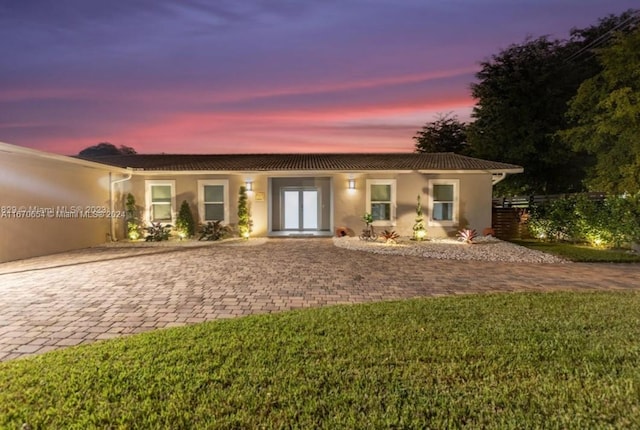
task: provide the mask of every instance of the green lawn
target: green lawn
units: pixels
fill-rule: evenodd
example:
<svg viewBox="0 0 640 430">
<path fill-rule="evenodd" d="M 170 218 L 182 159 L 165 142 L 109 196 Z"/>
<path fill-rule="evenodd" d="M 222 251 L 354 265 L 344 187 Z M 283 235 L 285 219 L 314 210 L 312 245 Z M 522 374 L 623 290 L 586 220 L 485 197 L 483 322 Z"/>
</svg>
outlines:
<svg viewBox="0 0 640 430">
<path fill-rule="evenodd" d="M 0 363 L 0 428 L 18 429 L 27 421 L 34 429 L 147 428 L 188 429 L 225 428 L 458 428 L 640 428 L 640 293 L 596 293 L 505 294 L 453 297 L 337 307 L 241 318 L 153 332 L 45 354 L 27 359 Z"/>
<path fill-rule="evenodd" d="M 560 256 L 575 262 L 612 262 L 617 263 L 640 262 L 640 254 L 618 250 L 600 249 L 583 245 L 579 245 L 567 243 L 559 243 L 545 242 L 534 240 L 510 240 L 514 243 L 529 248 Z"/>
</svg>

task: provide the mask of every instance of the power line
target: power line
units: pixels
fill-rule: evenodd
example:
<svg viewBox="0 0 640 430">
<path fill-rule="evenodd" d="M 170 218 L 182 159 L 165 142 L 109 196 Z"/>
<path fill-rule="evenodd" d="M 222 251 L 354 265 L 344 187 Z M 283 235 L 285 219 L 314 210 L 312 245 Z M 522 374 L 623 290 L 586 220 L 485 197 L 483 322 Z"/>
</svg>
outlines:
<svg viewBox="0 0 640 430">
<path fill-rule="evenodd" d="M 615 32 L 629 24 L 632 24 L 634 20 L 639 19 L 640 21 L 640 10 L 632 11 L 629 17 L 603 34 L 586 45 L 565 59 L 565 62 L 569 62 L 578 57 L 587 50 L 591 50 L 596 48 L 602 45 L 607 42 L 613 37 Z"/>
</svg>

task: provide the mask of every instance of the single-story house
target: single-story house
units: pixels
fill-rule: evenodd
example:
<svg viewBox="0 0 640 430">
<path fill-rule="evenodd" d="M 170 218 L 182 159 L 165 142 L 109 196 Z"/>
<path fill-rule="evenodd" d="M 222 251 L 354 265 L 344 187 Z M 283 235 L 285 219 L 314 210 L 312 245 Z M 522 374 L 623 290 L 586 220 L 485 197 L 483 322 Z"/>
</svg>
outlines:
<svg viewBox="0 0 640 430">
<path fill-rule="evenodd" d="M 220 220 L 227 225 L 236 225 L 238 194 L 241 186 L 247 187 L 253 236 L 333 236 L 339 227 L 359 233 L 365 225 L 362 218 L 365 213 L 372 213 L 375 228 L 394 230 L 401 235 L 411 235 L 416 215 L 417 197 L 421 196 L 427 237 L 453 236 L 460 228 L 472 228 L 480 231 L 491 226 L 492 206 L 492 186 L 508 174 L 523 172 L 523 167 L 448 153 L 343 153 L 287 154 L 142 154 L 96 157 L 90 160 L 61 156 L 0 143 L 0 184 L 3 190 L 0 206 L 5 207 L 5 218 L 0 217 L 0 237 L 12 230 L 15 237 L 2 246 L 22 240 L 15 231 L 36 228 L 40 230 L 33 241 L 48 229 L 56 229 L 58 235 L 52 239 L 61 245 L 61 237 L 91 232 L 92 242 L 124 239 L 126 230 L 123 214 L 125 197 L 129 192 L 136 198 L 143 221 L 174 224 L 181 202 L 188 201 L 197 222 Z M 15 218 L 15 214 L 7 217 L 7 208 L 26 207 L 56 209 L 67 205 L 86 213 L 91 206 L 102 207 L 109 217 L 90 219 L 71 216 L 66 220 L 53 216 Z M 36 245 L 28 251 L 1 253 L 0 261 L 54 252 L 49 245 L 41 253 Z M 70 245 L 54 247 L 58 251 L 89 245 L 84 240 L 72 240 Z M 80 226 L 80 220 L 88 224 L 84 230 L 71 228 Z"/>
<path fill-rule="evenodd" d="M 395 230 L 402 235 L 410 235 L 415 221 L 417 198 L 421 195 L 428 236 L 448 236 L 464 226 L 481 230 L 491 226 L 491 205 L 492 185 L 509 173 L 522 173 L 522 167 L 447 153 L 418 154 L 412 153 L 354 154 L 314 153 L 309 154 L 228 154 L 222 155 L 142 154 L 100 157 L 92 160 L 105 164 L 133 170 L 133 175 L 122 191 L 132 193 L 141 207 L 145 222 L 156 221 L 174 223 L 179 206 L 185 200 L 189 203 L 196 219 L 201 222 L 220 220 L 225 224 L 235 224 L 239 189 L 243 184 L 247 188 L 254 236 L 333 235 L 337 228 L 347 228 L 357 232 L 364 227 L 362 215 L 372 213 L 374 226 Z"/>
</svg>

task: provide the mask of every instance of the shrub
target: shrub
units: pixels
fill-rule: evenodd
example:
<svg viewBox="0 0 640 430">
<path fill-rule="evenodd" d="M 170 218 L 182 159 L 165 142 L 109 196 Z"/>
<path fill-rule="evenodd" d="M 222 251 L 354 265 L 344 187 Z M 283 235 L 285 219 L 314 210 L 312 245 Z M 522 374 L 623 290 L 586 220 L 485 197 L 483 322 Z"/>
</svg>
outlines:
<svg viewBox="0 0 640 430">
<path fill-rule="evenodd" d="M 594 201 L 583 195 L 568 197 L 548 202 L 532 210 L 528 225 L 533 236 L 541 239 L 553 241 L 566 241 L 588 243 L 593 246 L 612 247 L 618 247 L 640 240 L 640 193 L 635 195 L 609 196 L 603 201 Z"/>
<path fill-rule="evenodd" d="M 419 241 L 424 240 L 425 236 L 426 236 L 426 232 L 424 224 L 424 220 L 421 203 L 420 195 L 418 195 L 417 198 L 416 216 L 414 225 L 413 226 L 413 240 Z"/>
<path fill-rule="evenodd" d="M 252 224 L 248 204 L 248 200 L 246 188 L 245 186 L 241 186 L 239 191 L 238 206 L 238 231 L 241 237 L 248 239 L 251 232 L 251 228 Z"/>
<path fill-rule="evenodd" d="M 163 241 L 168 240 L 171 234 L 170 233 L 172 226 L 168 224 L 163 225 L 163 224 L 159 222 L 155 223 L 152 222 L 150 226 L 146 228 L 147 232 L 147 236 L 145 237 L 145 241 Z"/>
<path fill-rule="evenodd" d="M 127 235 L 128 239 L 132 240 L 136 240 L 140 238 L 141 234 L 141 227 L 139 217 L 139 213 L 138 208 L 136 204 L 135 197 L 129 192 L 126 197 L 125 210 L 127 229 Z"/>
<path fill-rule="evenodd" d="M 201 227 L 200 235 L 199 240 L 216 241 L 224 238 L 230 234 L 230 229 L 228 226 L 224 226 L 221 221 L 216 221 L 212 222 L 208 222 Z"/>
<path fill-rule="evenodd" d="M 189 238 L 195 236 L 195 224 L 192 212 L 188 203 L 185 199 L 181 205 L 176 221 L 176 230 L 181 238 Z"/>
</svg>

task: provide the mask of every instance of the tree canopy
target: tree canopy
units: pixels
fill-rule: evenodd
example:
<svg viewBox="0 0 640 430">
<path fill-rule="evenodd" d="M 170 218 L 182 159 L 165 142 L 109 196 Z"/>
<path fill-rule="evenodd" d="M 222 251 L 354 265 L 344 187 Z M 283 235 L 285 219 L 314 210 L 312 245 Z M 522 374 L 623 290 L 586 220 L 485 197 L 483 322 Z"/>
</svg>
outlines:
<svg viewBox="0 0 640 430">
<path fill-rule="evenodd" d="M 416 142 L 415 147 L 416 152 L 428 153 L 431 152 L 451 152 L 460 153 L 464 152 L 467 146 L 466 125 L 458 120 L 457 116 L 450 114 L 439 114 L 435 121 L 426 123 L 416 134 L 413 138 Z"/>
<path fill-rule="evenodd" d="M 129 155 L 138 153 L 134 148 L 123 145 L 117 147 L 113 144 L 108 142 L 101 142 L 99 144 L 85 148 L 78 153 L 79 156 L 84 157 L 104 156 L 109 155 Z"/>
<path fill-rule="evenodd" d="M 526 169 L 523 174 L 511 176 L 497 186 L 500 191 L 509 194 L 532 193 L 552 193 L 582 191 L 587 170 L 595 163 L 594 153 L 560 138 L 558 131 L 568 128 L 570 119 L 566 115 L 568 104 L 582 83 L 596 75 L 602 70 L 602 66 L 593 55 L 593 49 L 609 45 L 613 30 L 628 32 L 635 13 L 628 11 L 619 16 L 610 16 L 600 20 L 597 25 L 584 29 L 573 29 L 569 41 L 552 40 L 547 37 L 526 40 L 523 44 L 514 44 L 481 64 L 481 69 L 476 75 L 478 82 L 471 85 L 472 95 L 477 101 L 472 113 L 473 122 L 468 126 L 468 138 L 471 155 L 479 157 L 521 165 Z"/>
<path fill-rule="evenodd" d="M 573 126 L 559 133 L 560 137 L 577 151 L 583 150 L 595 155 L 596 165 L 588 171 L 587 183 L 590 189 L 615 193 L 635 193 L 640 191 L 640 28 L 636 28 L 632 33 L 618 33 L 612 44 L 598 52 L 597 58 L 603 70 L 595 76 L 583 82 L 569 105 L 568 115 Z"/>
</svg>

